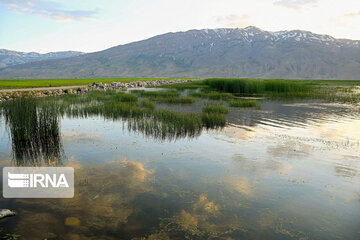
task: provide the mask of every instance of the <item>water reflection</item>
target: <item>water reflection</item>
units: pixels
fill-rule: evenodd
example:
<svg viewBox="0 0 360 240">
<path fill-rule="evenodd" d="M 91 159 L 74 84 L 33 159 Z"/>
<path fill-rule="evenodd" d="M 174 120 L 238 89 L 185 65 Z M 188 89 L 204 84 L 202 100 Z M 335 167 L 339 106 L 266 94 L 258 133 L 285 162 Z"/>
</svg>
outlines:
<svg viewBox="0 0 360 240">
<path fill-rule="evenodd" d="M 357 142 L 359 138 L 357 131 L 360 121 L 351 118 L 351 110 L 344 106 L 342 111 L 336 106 L 325 105 L 313 107 L 309 104 L 294 104 L 298 111 L 287 112 L 288 104 L 280 103 L 263 103 L 264 110 L 231 109 L 229 114 L 230 122 L 234 112 L 241 118 L 248 118 L 250 112 L 257 123 L 252 127 L 241 128 L 230 126 L 218 131 L 200 131 L 193 135 L 188 133 L 177 135 L 178 129 L 172 130 L 170 139 L 178 139 L 177 143 L 162 140 L 169 131 L 160 124 L 153 125 L 155 132 L 134 118 L 109 115 L 89 111 L 84 115 L 75 108 L 59 114 L 61 118 L 62 140 L 68 156 L 75 156 L 62 161 L 62 165 L 75 167 L 75 198 L 68 199 L 1 199 L 2 206 L 17 211 L 19 216 L 2 221 L 4 231 L 0 233 L 0 238 L 5 231 L 22 235 L 21 239 L 106 239 L 262 239 L 357 239 L 359 235 L 359 179 L 360 159 Z M 264 116 L 264 111 L 269 112 L 268 118 L 278 122 L 281 128 L 259 123 L 257 116 Z M 322 109 L 321 111 L 299 117 L 308 108 Z M 9 151 L 1 141 L 0 153 Z M 200 136 L 190 142 L 183 136 Z M 300 121 L 292 127 L 286 123 Z M 351 144 L 340 144 L 348 138 Z M 332 129 L 337 129 L 336 134 L 328 134 Z M 38 107 L 37 114 L 44 115 Z M 282 126 L 281 119 L 287 119 Z M 135 131 L 141 134 L 128 134 Z M 201 110 L 201 105 L 194 105 Z"/>
<path fill-rule="evenodd" d="M 35 99 L 27 99 L 21 98 L 15 101 L 10 101 L 2 104 L 2 113 L 4 116 L 6 125 L 11 137 L 13 158 L 15 165 L 19 166 L 30 165 L 57 165 L 61 163 L 63 153 L 63 149 L 60 135 L 59 118 L 54 106 L 50 104 L 46 104 L 41 107 L 38 106 Z"/>
</svg>

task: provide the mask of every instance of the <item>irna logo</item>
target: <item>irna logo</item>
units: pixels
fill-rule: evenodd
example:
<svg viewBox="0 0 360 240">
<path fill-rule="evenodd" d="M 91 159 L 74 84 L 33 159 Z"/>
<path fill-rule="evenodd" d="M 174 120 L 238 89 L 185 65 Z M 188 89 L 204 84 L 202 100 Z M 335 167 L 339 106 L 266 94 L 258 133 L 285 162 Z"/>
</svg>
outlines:
<svg viewBox="0 0 360 240">
<path fill-rule="evenodd" d="M 64 174 L 16 174 L 8 173 L 8 186 L 11 188 L 32 188 L 41 187 L 46 188 L 50 186 L 51 187 L 59 188 L 62 187 L 69 187 L 69 185 Z"/>
<path fill-rule="evenodd" d="M 5 167 L 3 170 L 3 196 L 6 198 L 72 198 L 74 194 L 74 169 L 70 167 Z"/>
</svg>

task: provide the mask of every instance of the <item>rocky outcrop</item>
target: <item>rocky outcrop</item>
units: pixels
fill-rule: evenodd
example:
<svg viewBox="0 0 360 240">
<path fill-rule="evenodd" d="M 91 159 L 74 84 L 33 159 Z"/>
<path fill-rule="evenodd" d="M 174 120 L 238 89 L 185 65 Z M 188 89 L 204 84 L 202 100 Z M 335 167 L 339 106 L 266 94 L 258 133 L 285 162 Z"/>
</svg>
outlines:
<svg viewBox="0 0 360 240">
<path fill-rule="evenodd" d="M 94 82 L 91 84 L 89 84 L 89 88 L 91 88 L 99 90 L 106 90 L 110 89 L 117 90 L 121 90 L 130 88 L 147 87 L 154 87 L 164 85 L 180 83 L 195 81 L 193 80 L 175 79 L 173 80 L 155 80 L 143 81 L 127 82 L 129 83 L 124 82 L 120 82 L 104 83 L 100 82 L 98 83 Z"/>
</svg>

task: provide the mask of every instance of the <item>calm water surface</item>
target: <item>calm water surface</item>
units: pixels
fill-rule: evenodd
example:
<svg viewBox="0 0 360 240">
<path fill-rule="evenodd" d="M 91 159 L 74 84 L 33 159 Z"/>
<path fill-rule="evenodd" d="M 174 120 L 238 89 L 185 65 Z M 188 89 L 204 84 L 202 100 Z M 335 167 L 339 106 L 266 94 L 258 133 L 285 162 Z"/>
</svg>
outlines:
<svg viewBox="0 0 360 240">
<path fill-rule="evenodd" d="M 310 101 L 291 103 L 264 101 L 260 110 L 232 109 L 227 117 L 228 123 L 224 129 L 202 131 L 199 136 L 164 140 L 128 130 L 126 121 L 111 121 L 101 117 L 83 118 L 63 118 L 59 120 L 60 142 L 51 146 L 63 149 L 63 157 L 57 165 L 71 166 L 75 168 L 75 198 L 69 199 L 1 199 L 1 208 L 8 208 L 16 211 L 19 215 L 0 221 L 0 234 L 13 233 L 20 234 L 23 239 L 227 239 L 360 239 L 360 106 L 322 103 Z M 0 166 L 13 166 L 20 163 L 11 156 L 14 146 L 6 128 L 4 118 L 0 118 Z M 184 111 L 201 111 L 201 101 L 186 107 L 161 105 L 156 107 Z"/>
</svg>

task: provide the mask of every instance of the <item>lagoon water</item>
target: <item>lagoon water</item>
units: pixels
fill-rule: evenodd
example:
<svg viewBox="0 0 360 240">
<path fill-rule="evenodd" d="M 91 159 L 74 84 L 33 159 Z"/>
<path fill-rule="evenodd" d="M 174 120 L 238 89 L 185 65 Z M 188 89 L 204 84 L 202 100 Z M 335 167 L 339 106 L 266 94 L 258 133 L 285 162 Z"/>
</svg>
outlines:
<svg viewBox="0 0 360 240">
<path fill-rule="evenodd" d="M 101 117 L 78 118 L 62 117 L 59 122 L 59 141 L 52 145 L 51 151 L 62 154 L 62 158 L 52 164 L 75 167 L 75 197 L 71 199 L 0 199 L 1 208 L 8 208 L 17 212 L 17 216 L 0 221 L 0 234 L 13 233 L 21 235 L 21 239 L 203 239 L 360 239 L 360 110 L 358 106 L 310 101 L 285 102 L 264 100 L 260 109 L 231 109 L 227 117 L 228 124 L 223 129 L 205 130 L 193 137 L 179 137 L 175 139 L 163 139 L 128 129 L 126 120 L 115 121 Z M 0 120 L 0 166 L 8 166 L 42 164 L 35 161 L 19 161 L 11 155 L 15 147 L 3 116 Z M 185 111 L 201 109 L 196 102 L 194 106 L 160 105 L 156 107 Z M 42 155 L 48 151 L 39 151 Z"/>
</svg>

